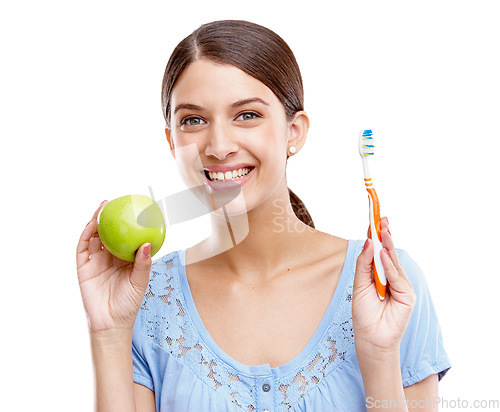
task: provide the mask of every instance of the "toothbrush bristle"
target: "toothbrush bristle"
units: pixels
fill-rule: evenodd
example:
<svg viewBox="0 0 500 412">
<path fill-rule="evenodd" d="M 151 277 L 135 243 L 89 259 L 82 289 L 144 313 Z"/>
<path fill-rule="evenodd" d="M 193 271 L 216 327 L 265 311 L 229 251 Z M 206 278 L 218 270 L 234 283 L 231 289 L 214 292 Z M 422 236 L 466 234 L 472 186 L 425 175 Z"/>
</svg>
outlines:
<svg viewBox="0 0 500 412">
<path fill-rule="evenodd" d="M 360 151 L 362 155 L 366 156 L 370 156 L 374 155 L 375 141 L 374 143 L 373 133 L 371 129 L 365 129 L 367 130 L 363 130 L 360 143 Z"/>
</svg>

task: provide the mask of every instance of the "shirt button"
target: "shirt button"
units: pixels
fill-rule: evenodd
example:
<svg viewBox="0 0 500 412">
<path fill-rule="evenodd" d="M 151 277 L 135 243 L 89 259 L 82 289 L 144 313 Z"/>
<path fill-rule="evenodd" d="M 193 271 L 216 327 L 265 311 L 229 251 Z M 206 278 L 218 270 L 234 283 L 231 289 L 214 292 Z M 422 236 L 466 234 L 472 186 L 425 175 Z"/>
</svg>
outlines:
<svg viewBox="0 0 500 412">
<path fill-rule="evenodd" d="M 271 388 L 269 384 L 268 385 L 267 383 L 263 385 L 262 388 L 264 392 L 269 392 Z"/>
</svg>

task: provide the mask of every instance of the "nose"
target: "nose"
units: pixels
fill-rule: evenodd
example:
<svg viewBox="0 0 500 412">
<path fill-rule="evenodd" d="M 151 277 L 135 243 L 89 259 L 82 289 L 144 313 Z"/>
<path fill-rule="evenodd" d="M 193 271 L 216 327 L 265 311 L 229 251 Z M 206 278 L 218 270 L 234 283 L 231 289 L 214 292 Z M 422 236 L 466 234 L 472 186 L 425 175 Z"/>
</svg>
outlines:
<svg viewBox="0 0 500 412">
<path fill-rule="evenodd" d="M 238 151 L 238 145 L 234 133 L 230 129 L 229 125 L 214 124 L 208 131 L 207 142 L 205 150 L 205 155 L 215 157 L 220 160 L 223 160 Z"/>
</svg>

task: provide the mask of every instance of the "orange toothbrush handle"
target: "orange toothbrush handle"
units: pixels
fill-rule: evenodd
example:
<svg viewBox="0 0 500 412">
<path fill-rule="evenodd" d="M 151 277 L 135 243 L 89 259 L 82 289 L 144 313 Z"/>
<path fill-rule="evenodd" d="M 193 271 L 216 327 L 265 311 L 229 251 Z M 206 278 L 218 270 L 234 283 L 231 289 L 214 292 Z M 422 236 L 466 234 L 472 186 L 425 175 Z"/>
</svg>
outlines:
<svg viewBox="0 0 500 412">
<path fill-rule="evenodd" d="M 373 210 L 373 217 L 376 231 L 379 241 L 382 242 L 381 235 L 381 225 L 380 210 L 380 206 L 377 194 L 374 188 L 367 188 L 368 193 L 371 198 L 371 202 Z M 373 237 L 373 232 L 372 234 L 372 239 Z"/>
<path fill-rule="evenodd" d="M 381 300 L 385 299 L 386 289 L 386 284 L 387 282 L 384 269 L 380 257 L 380 253 L 382 249 L 381 228 L 380 205 L 376 191 L 372 186 L 371 179 L 365 179 L 365 184 L 369 195 L 370 205 L 370 221 L 371 235 L 374 245 L 374 256 L 373 269 L 376 288 L 378 295 Z"/>
</svg>

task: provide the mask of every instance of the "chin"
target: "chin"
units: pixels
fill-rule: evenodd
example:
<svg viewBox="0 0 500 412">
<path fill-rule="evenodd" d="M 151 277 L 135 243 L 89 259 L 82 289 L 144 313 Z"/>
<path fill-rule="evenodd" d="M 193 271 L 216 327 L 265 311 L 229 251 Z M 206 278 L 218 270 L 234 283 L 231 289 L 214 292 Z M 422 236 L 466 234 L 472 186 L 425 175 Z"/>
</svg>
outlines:
<svg viewBox="0 0 500 412">
<path fill-rule="evenodd" d="M 218 208 L 213 212 L 217 215 L 223 216 L 227 215 L 228 216 L 238 216 L 245 215 L 252 209 L 245 199 L 243 192 L 241 191 L 234 199 L 230 201 L 222 207 Z"/>
</svg>

